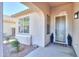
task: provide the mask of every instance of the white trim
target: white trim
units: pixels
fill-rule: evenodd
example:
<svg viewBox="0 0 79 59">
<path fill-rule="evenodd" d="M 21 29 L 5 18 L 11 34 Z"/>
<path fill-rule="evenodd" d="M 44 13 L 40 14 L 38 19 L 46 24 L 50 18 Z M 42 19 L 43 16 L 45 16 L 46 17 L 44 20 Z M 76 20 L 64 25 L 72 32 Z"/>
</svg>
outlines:
<svg viewBox="0 0 79 59">
<path fill-rule="evenodd" d="M 56 15 L 54 17 L 54 43 L 59 43 L 64 44 L 68 44 L 67 36 L 68 34 L 68 21 L 67 14 L 66 13 L 62 14 L 64 13 Z M 55 18 L 60 16 L 65 16 L 66 18 L 66 34 L 65 38 L 66 42 L 65 43 L 59 42 L 55 42 L 55 36 L 56 38 L 55 33 L 55 22 L 56 22 Z"/>
<path fill-rule="evenodd" d="M 18 28 L 17 33 L 22 35 L 26 35 L 29 34 L 27 35 L 31 34 L 30 31 L 31 31 L 30 26 L 30 15 L 28 15 L 18 18 L 18 23 L 17 21 L 19 27 L 19 21 L 21 20 L 25 20 L 23 19 L 28 17 L 29 19 L 29 33 L 20 33 Z"/>
</svg>

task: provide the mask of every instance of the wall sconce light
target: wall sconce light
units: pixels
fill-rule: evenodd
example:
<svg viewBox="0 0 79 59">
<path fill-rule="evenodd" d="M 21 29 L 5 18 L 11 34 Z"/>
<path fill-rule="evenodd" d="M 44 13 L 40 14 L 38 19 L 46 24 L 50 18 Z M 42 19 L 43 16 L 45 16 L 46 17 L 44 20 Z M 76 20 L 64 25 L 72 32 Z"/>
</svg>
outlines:
<svg viewBox="0 0 79 59">
<path fill-rule="evenodd" d="M 79 11 L 74 14 L 74 19 L 79 19 Z"/>
</svg>

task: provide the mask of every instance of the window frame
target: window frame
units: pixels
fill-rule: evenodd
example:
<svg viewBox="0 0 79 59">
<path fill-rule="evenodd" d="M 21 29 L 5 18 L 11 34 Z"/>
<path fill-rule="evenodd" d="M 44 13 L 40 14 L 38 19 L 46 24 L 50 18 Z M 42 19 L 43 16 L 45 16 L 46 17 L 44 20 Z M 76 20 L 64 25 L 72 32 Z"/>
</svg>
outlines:
<svg viewBox="0 0 79 59">
<path fill-rule="evenodd" d="M 24 16 L 26 17 L 19 18 L 18 25 L 18 33 L 23 34 L 29 34 L 30 32 L 30 20 L 29 16 Z M 28 32 L 25 33 L 24 31 L 25 27 L 24 28 L 24 23 L 23 23 L 22 27 L 23 25 L 23 32 L 21 32 L 20 27 L 21 27 L 20 22 L 20 21 L 24 20 L 23 21 L 25 20 L 25 18 L 29 19 L 28 23 L 29 22 L 28 24 L 29 28 Z"/>
</svg>

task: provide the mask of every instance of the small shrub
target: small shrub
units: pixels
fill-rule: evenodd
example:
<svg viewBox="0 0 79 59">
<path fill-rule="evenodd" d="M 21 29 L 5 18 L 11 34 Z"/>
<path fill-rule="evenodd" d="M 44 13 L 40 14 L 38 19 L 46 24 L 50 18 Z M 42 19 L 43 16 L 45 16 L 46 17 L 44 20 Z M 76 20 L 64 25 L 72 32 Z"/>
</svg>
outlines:
<svg viewBox="0 0 79 59">
<path fill-rule="evenodd" d="M 20 43 L 16 40 L 15 40 L 11 42 L 12 47 L 16 48 L 16 51 L 19 52 L 20 48 Z"/>
</svg>

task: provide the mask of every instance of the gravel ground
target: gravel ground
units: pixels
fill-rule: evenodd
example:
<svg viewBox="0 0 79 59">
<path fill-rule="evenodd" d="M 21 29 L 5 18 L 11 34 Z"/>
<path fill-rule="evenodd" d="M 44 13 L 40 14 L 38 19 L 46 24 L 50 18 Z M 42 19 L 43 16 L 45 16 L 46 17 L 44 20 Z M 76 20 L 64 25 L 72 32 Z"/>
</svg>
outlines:
<svg viewBox="0 0 79 59">
<path fill-rule="evenodd" d="M 20 52 L 17 53 L 13 47 L 9 44 L 3 44 L 3 53 L 4 57 L 23 57 L 35 49 L 36 49 L 36 47 L 25 45 L 21 44 L 21 47 Z"/>
</svg>

